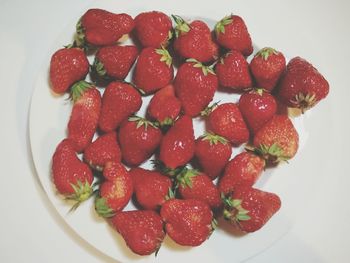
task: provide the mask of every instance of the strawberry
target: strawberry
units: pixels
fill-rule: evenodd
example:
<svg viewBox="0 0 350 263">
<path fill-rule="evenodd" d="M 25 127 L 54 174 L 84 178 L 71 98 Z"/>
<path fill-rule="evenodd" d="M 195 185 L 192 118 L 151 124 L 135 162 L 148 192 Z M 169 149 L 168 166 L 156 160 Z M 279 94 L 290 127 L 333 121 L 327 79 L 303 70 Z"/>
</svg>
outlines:
<svg viewBox="0 0 350 263">
<path fill-rule="evenodd" d="M 209 131 L 214 133 L 225 138 L 231 142 L 235 145 L 238 145 L 247 142 L 249 138 L 249 131 L 244 121 L 241 113 L 237 105 L 233 103 L 225 103 L 218 106 L 211 111 L 207 119 L 207 124 Z"/>
<path fill-rule="evenodd" d="M 122 46 L 114 45 L 112 46 L 108 46 L 100 48 L 96 54 L 93 65 L 93 71 L 97 73 L 98 76 L 107 79 L 116 79 L 123 80 L 128 74 L 138 55 L 138 51 L 136 47 L 132 45 Z"/>
<path fill-rule="evenodd" d="M 203 173 L 200 173 L 196 170 L 190 170 L 186 168 L 177 176 L 178 185 L 178 189 L 180 194 L 182 198 L 187 199 L 191 199 L 200 200 L 208 204 L 212 209 L 219 208 L 221 205 L 220 193 L 212 181 L 210 177 Z"/>
<path fill-rule="evenodd" d="M 123 160 L 130 166 L 137 166 L 146 160 L 154 153 L 156 149 L 159 145 L 162 137 L 161 131 L 151 122 L 145 119 L 138 117 L 130 117 L 129 119 L 124 121 L 121 126 L 119 132 L 119 141 L 122 153 Z"/>
<path fill-rule="evenodd" d="M 269 92 L 273 90 L 285 69 L 286 69 L 286 61 L 284 55 L 280 52 L 272 48 L 266 47 L 258 51 L 250 63 L 250 68 L 251 72 L 254 77 L 257 84 L 259 88 L 263 88 Z"/>
<path fill-rule="evenodd" d="M 170 199 L 164 203 L 161 209 L 160 213 L 163 220 L 166 224 L 165 226 L 167 234 L 177 243 L 184 246 L 199 246 L 209 237 L 213 230 L 213 214 L 208 205 L 203 201 L 191 199 L 184 200 L 174 199 Z"/>
<path fill-rule="evenodd" d="M 115 130 L 121 123 L 131 115 L 139 110 L 142 104 L 142 100 L 141 96 L 135 89 L 132 85 L 124 82 L 115 81 L 109 84 L 105 90 L 102 99 L 102 105 L 101 114 L 99 120 L 99 127 L 102 131 L 107 132 Z"/>
<path fill-rule="evenodd" d="M 194 133 L 192 119 L 185 115 L 178 119 L 175 123 L 163 137 L 160 146 L 160 153 L 159 158 L 167 168 L 174 169 L 184 165 L 191 160 L 194 154 L 195 141 L 194 140 Z"/>
<path fill-rule="evenodd" d="M 158 48 L 162 46 L 164 47 L 167 46 L 169 41 L 172 37 L 172 22 L 170 18 L 165 14 L 161 12 L 157 11 L 152 11 L 150 12 L 145 12 L 141 13 L 135 17 L 135 33 L 137 38 L 144 47 L 149 47 Z"/>
<path fill-rule="evenodd" d="M 241 230 L 248 233 L 256 231 L 263 227 L 272 216 L 280 209 L 281 203 L 280 198 L 275 194 L 252 188 L 248 186 L 243 186 L 238 188 L 223 201 L 226 207 L 223 213 L 224 214 L 224 218 L 230 222 Z"/>
<path fill-rule="evenodd" d="M 106 180 L 100 185 L 99 190 L 99 197 L 96 198 L 95 203 L 95 209 L 98 214 L 103 217 L 111 217 L 117 212 L 122 210 L 128 203 L 133 193 L 133 186 L 131 177 L 129 173 L 124 166 L 120 163 L 112 162 L 107 162 L 103 171 L 103 175 Z"/>
<path fill-rule="evenodd" d="M 277 104 L 275 98 L 270 94 L 261 89 L 255 89 L 257 90 L 252 90 L 246 93 L 242 94 L 239 100 L 239 108 L 244 118 L 244 119 L 252 134 L 254 134 L 277 113 Z"/>
<path fill-rule="evenodd" d="M 175 95 L 174 87 L 170 84 L 158 91 L 156 93 L 152 98 L 148 106 L 148 110 L 147 111 L 150 117 L 154 119 L 159 123 L 161 127 L 165 126 L 172 125 L 178 116 L 180 112 L 181 108 L 181 103 Z"/>
<path fill-rule="evenodd" d="M 60 94 L 65 92 L 76 82 L 85 78 L 89 71 L 89 63 L 85 54 L 83 50 L 78 48 L 62 48 L 57 51 L 52 55 L 50 63 L 50 77 L 51 87 L 54 92 Z"/>
<path fill-rule="evenodd" d="M 64 139 L 64 140 L 60 142 L 56 149 L 52 159 L 52 173 L 54 185 L 55 185 L 57 190 L 60 194 L 65 195 L 69 199 L 75 200 L 77 202 L 72 208 L 76 208 L 80 203 L 84 201 L 90 197 L 93 191 L 91 186 L 94 179 L 91 171 L 88 165 L 79 160 L 74 149 L 72 142 L 68 139 Z"/>
<path fill-rule="evenodd" d="M 76 151 L 79 152 L 83 151 L 91 142 L 94 135 L 97 127 L 101 109 L 101 96 L 99 91 L 91 84 L 84 81 L 78 82 L 72 87 L 71 96 L 74 103 L 70 117 L 68 125 L 68 137 L 73 143 Z"/>
<path fill-rule="evenodd" d="M 116 132 L 110 132 L 99 137 L 86 148 L 84 152 L 84 160 L 92 167 L 97 170 L 102 171 L 105 165 L 108 161 L 119 162 L 121 161 L 121 153 L 117 139 L 117 135 Z"/>
<path fill-rule="evenodd" d="M 287 66 L 287 70 L 280 82 L 278 93 L 278 98 L 286 105 L 290 107 L 296 108 L 300 108 L 303 112 L 308 109 L 312 107 L 327 96 L 329 91 L 329 85 L 327 81 L 317 69 L 311 64 L 304 59 L 299 57 L 296 57 L 289 61 Z"/>
<path fill-rule="evenodd" d="M 172 186 L 172 182 L 171 179 L 155 171 L 146 170 L 141 168 L 134 168 L 130 170 L 130 174 L 132 178 L 134 187 L 134 191 L 136 198 L 137 202 L 145 209 L 152 210 L 156 210 L 165 202 L 168 195 L 169 190 Z"/>
<path fill-rule="evenodd" d="M 212 180 L 219 176 L 226 164 L 230 158 L 232 153 L 232 149 L 230 143 L 223 137 L 216 135 L 212 133 L 206 133 L 200 137 L 196 140 L 195 151 L 195 155 L 202 169 Z"/>
<path fill-rule="evenodd" d="M 136 86 L 143 94 L 147 94 L 152 93 L 166 86 L 172 81 L 174 76 L 174 72 L 172 62 L 172 58 L 167 50 L 163 48 L 157 49 L 149 47 L 142 50 L 137 61 L 133 77 L 133 81 Z"/>
<path fill-rule="evenodd" d="M 76 29 L 75 44 L 80 47 L 85 47 L 89 45 L 96 46 L 103 46 L 115 44 L 123 35 L 127 34 L 133 30 L 134 26 L 134 21 L 130 15 L 124 13 L 120 14 L 116 14 L 100 9 L 89 9 L 80 19 L 77 24 Z"/>
<path fill-rule="evenodd" d="M 148 255 L 153 253 L 157 253 L 165 236 L 165 233 L 163 229 L 163 222 L 160 216 L 156 212 L 152 211 L 139 211 L 135 210 L 131 211 L 118 212 L 114 217 L 110 219 L 111 224 L 121 235 L 125 241 L 128 247 L 135 253 L 141 255 Z"/>
<path fill-rule="evenodd" d="M 235 191 L 236 187 L 242 185 L 247 185 L 252 186 L 258 179 L 261 175 L 265 167 L 265 160 L 251 152 L 242 152 L 235 156 L 232 160 L 227 163 L 223 176 L 220 179 L 218 186 L 219 190 L 226 195 L 227 194 Z"/>
<path fill-rule="evenodd" d="M 203 21 L 197 20 L 190 23 L 185 22 L 181 17 L 172 15 L 173 18 L 176 24 L 175 31 L 176 38 L 174 44 L 174 48 L 178 55 L 186 59 L 188 58 L 192 58 L 204 63 L 212 61 L 218 57 L 218 47 L 211 37 L 211 32 L 209 28 Z"/>
<path fill-rule="evenodd" d="M 252 41 L 249 33 L 245 23 L 242 18 L 236 15 L 231 15 L 225 17 L 216 24 L 215 29 L 216 38 L 218 43 L 225 48 L 231 50 L 236 50 L 240 52 L 245 56 L 249 56 L 253 51 Z"/>
<path fill-rule="evenodd" d="M 215 69 L 221 86 L 226 88 L 230 88 L 236 91 L 241 91 L 248 88 L 252 86 L 252 82 L 249 70 L 249 65 L 243 55 L 237 51 L 233 50 L 228 53 L 222 58 L 220 60 L 216 65 Z"/>
<path fill-rule="evenodd" d="M 218 79 L 211 67 L 205 66 L 201 63 L 193 59 L 189 59 L 186 63 L 182 64 L 178 70 L 174 82 L 175 92 L 182 104 L 183 110 L 185 114 L 193 117 L 197 115 L 211 102 L 218 87 Z"/>
<path fill-rule="evenodd" d="M 290 159 L 295 156 L 298 149 L 299 137 L 297 132 L 288 116 L 284 115 L 276 115 L 268 122 L 255 134 L 254 138 L 253 143 L 255 147 L 255 152 L 260 155 L 264 158 L 270 163 L 274 164 L 282 160 L 286 160 Z"/>
</svg>

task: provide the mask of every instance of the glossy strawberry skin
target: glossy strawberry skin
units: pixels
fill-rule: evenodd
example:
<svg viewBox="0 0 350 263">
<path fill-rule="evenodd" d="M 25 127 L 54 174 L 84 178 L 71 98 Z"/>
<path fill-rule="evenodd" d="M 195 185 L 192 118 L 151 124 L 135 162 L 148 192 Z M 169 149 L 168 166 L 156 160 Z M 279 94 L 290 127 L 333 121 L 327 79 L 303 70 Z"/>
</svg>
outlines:
<svg viewBox="0 0 350 263">
<path fill-rule="evenodd" d="M 264 90 L 256 91 L 252 90 L 252 91 L 242 94 L 239 100 L 239 108 L 244 118 L 244 119 L 252 134 L 254 134 L 276 114 L 277 110 L 277 103 L 275 99 L 272 95 L 268 93 L 263 91 Z"/>
<path fill-rule="evenodd" d="M 142 102 L 141 96 L 134 88 L 134 87 L 127 83 L 116 81 L 109 84 L 105 90 L 102 99 L 102 105 L 101 114 L 99 120 L 99 128 L 105 132 L 109 132 L 114 130 L 126 119 L 131 115 L 139 110 L 141 106 Z"/>
<path fill-rule="evenodd" d="M 172 182 L 170 178 L 159 173 L 155 171 L 146 170 L 141 168 L 134 168 L 130 170 L 130 174 L 132 178 L 134 187 L 134 191 L 136 198 L 137 202 L 141 205 L 143 209 L 150 210 L 155 210 L 159 208 L 166 200 L 169 190 L 172 186 Z"/>
<path fill-rule="evenodd" d="M 75 194 L 74 187 L 73 189 L 72 184 L 77 186 L 79 181 L 83 184 L 88 183 L 86 184 L 91 185 L 94 179 L 91 171 L 88 165 L 80 161 L 77 156 L 71 141 L 67 139 L 60 142 L 56 149 L 52 159 L 52 171 L 53 181 L 59 193 L 67 196 Z"/>
<path fill-rule="evenodd" d="M 249 65 L 248 63 L 242 54 L 235 50 L 232 50 L 223 57 L 216 66 L 216 72 L 220 85 L 223 87 L 232 89 L 236 91 L 241 91 L 248 88 L 252 86 L 252 81 L 249 70 Z"/>
<path fill-rule="evenodd" d="M 163 229 L 163 222 L 160 216 L 156 212 L 147 210 L 139 211 L 141 210 L 136 210 L 132 211 L 126 211 L 117 213 L 114 217 L 110 219 L 111 225 L 121 234 L 127 245 L 133 252 L 139 255 L 148 255 L 156 252 L 159 248 L 165 236 L 165 233 Z"/>
<path fill-rule="evenodd" d="M 78 48 L 62 48 L 57 51 L 52 55 L 50 63 L 50 78 L 51 86 L 52 90 L 56 93 L 61 94 L 65 92 L 76 82 L 85 78 L 89 71 L 89 63 L 85 54 L 83 50 Z"/>
<path fill-rule="evenodd" d="M 174 82 L 175 91 L 177 96 L 181 102 L 184 113 L 192 117 L 196 116 L 204 109 L 205 109 L 212 100 L 216 91 L 218 87 L 218 79 L 216 75 L 210 72 L 204 73 L 201 67 L 195 67 L 196 63 L 188 62 L 181 65 L 177 72 Z"/>
<path fill-rule="evenodd" d="M 220 31 L 217 24 L 215 31 L 217 42 L 222 46 L 230 50 L 236 50 L 240 52 L 245 56 L 249 56 L 253 51 L 252 41 L 244 20 L 240 17 L 236 15 L 231 15 L 231 16 L 223 19 L 233 20 L 229 24 L 223 25 L 224 29 L 223 31 Z"/>
<path fill-rule="evenodd" d="M 194 133 L 192 119 L 185 115 L 178 119 L 175 123 L 163 137 L 161 142 L 159 159 L 164 163 L 166 167 L 173 169 L 184 165 L 189 161 L 190 161 L 194 154 L 195 146 Z"/>
<path fill-rule="evenodd" d="M 197 200 L 189 199 L 185 200 L 171 199 L 166 202 L 163 205 L 160 213 L 163 220 L 166 224 L 165 228 L 168 235 L 177 243 L 184 246 L 199 246 L 207 239 L 213 230 L 211 224 L 213 217 L 212 211 L 211 211 L 209 206 L 204 202 Z"/>
<path fill-rule="evenodd" d="M 255 182 L 259 179 L 265 167 L 265 160 L 250 152 L 242 152 L 234 157 L 226 166 L 223 176 L 220 178 L 218 186 L 219 190 L 226 195 L 227 194 L 235 191 L 236 188 L 244 185 L 253 186 Z"/>
<path fill-rule="evenodd" d="M 161 12 L 157 11 L 152 11 L 150 12 L 145 12 L 141 13 L 135 17 L 135 32 L 138 40 L 139 40 L 143 47 L 151 47 L 158 48 L 162 46 L 167 46 L 169 38 L 169 34 L 171 34 L 172 28 L 172 22 L 170 18 L 165 14 Z"/>
<path fill-rule="evenodd" d="M 210 114 L 207 120 L 208 129 L 214 133 L 223 137 L 227 139 L 235 145 L 238 145 L 247 142 L 249 138 L 249 131 L 245 123 L 242 115 L 237 105 L 233 103 L 225 103 L 216 107 Z"/>
</svg>

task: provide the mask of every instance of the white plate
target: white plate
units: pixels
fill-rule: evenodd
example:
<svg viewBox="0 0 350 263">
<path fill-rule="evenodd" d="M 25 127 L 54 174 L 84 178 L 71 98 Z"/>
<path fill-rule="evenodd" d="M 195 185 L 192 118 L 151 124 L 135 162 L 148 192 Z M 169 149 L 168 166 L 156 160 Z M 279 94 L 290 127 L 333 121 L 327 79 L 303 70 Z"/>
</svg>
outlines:
<svg viewBox="0 0 350 263">
<path fill-rule="evenodd" d="M 68 214 L 70 205 L 56 194 L 50 176 L 51 158 L 57 145 L 66 135 L 66 126 L 70 115 L 71 105 L 66 99 L 68 97 L 55 97 L 50 91 L 48 79 L 48 71 L 50 58 L 54 51 L 71 41 L 76 22 L 86 10 L 81 10 L 81 14 L 73 18 L 71 23 L 58 38 L 47 57 L 37 79 L 36 86 L 32 99 L 30 115 L 30 138 L 34 163 L 39 177 L 48 197 L 54 206 L 70 227 L 87 242 L 109 256 L 123 262 L 135 261 L 140 262 L 182 262 L 180 260 L 206 262 L 226 262 L 241 261 L 253 257 L 278 241 L 290 228 L 297 218 L 298 208 L 309 187 L 314 184 L 314 178 L 310 171 L 317 171 L 315 155 L 318 151 L 308 149 L 309 131 L 317 132 L 320 123 L 313 121 L 312 116 L 317 109 L 308 112 L 302 116 L 292 119 L 300 135 L 300 147 L 297 156 L 288 164 L 284 164 L 274 169 L 268 169 L 257 184 L 259 188 L 277 193 L 282 198 L 282 208 L 269 222 L 264 228 L 255 233 L 243 236 L 236 233 L 225 223 L 202 245 L 196 248 L 182 247 L 178 246 L 167 237 L 156 259 L 153 255 L 142 257 L 133 254 L 125 245 L 123 239 L 100 218 L 95 213 L 92 200 L 85 202 L 73 213 Z M 150 2 L 146 7 L 138 1 L 126 2 L 121 6 L 114 1 L 100 1 L 91 7 L 103 8 L 116 13 L 125 12 L 134 16 L 143 11 L 159 10 L 169 14 L 177 14 L 194 19 L 199 18 L 203 19 L 213 28 L 215 22 L 231 11 L 224 8 L 217 10 L 209 10 L 197 8 L 185 8 L 175 2 L 168 2 L 157 0 Z M 213 101 L 237 101 L 239 96 L 217 92 Z M 203 123 L 195 120 L 195 132 L 197 137 L 203 133 Z M 144 99 L 143 106 L 138 115 L 142 115 L 145 111 L 145 107 L 151 96 L 149 96 Z M 126 209 L 133 209 L 132 203 Z M 239 151 L 234 148 L 234 156 Z M 148 163 L 142 166 L 150 168 Z M 326 142 L 323 147 L 330 147 Z M 323 112 L 323 116 L 327 116 L 327 112 Z M 322 133 L 316 135 L 321 138 Z M 316 120 L 320 119 L 316 116 Z"/>
</svg>

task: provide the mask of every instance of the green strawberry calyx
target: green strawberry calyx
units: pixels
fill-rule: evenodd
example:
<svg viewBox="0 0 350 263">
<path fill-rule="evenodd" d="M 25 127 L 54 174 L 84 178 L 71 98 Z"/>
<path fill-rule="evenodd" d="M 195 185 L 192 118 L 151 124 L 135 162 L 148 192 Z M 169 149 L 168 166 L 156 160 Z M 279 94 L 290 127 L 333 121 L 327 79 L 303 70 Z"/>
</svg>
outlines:
<svg viewBox="0 0 350 263">
<path fill-rule="evenodd" d="M 216 35 L 219 35 L 220 33 L 224 34 L 225 32 L 225 26 L 231 24 L 233 22 L 232 15 L 228 15 L 230 16 L 226 16 L 215 25 L 215 31 Z"/>
<path fill-rule="evenodd" d="M 199 137 L 204 141 L 209 141 L 210 146 L 215 145 L 217 145 L 219 143 L 226 145 L 228 142 L 228 140 L 227 139 L 223 137 L 210 132 L 206 132 L 203 136 Z"/>
<path fill-rule="evenodd" d="M 171 15 L 176 24 L 175 29 L 175 35 L 177 39 L 180 35 L 180 34 L 189 32 L 191 28 L 190 29 L 190 25 L 186 22 L 185 23 L 184 19 L 177 15 Z"/>
<path fill-rule="evenodd" d="M 258 147 L 254 147 L 246 146 L 246 150 L 254 152 L 256 154 L 264 159 L 268 163 L 272 164 L 276 164 L 280 162 L 281 161 L 286 161 L 291 158 L 290 157 L 284 155 L 284 151 L 282 147 L 280 147 L 277 143 L 273 143 L 273 144 L 269 146 L 264 144 L 260 144 Z"/>
<path fill-rule="evenodd" d="M 206 117 L 210 115 L 212 111 L 214 111 L 217 106 L 219 105 L 220 101 L 218 101 L 207 107 L 202 111 L 201 111 L 200 115 L 203 117 Z"/>
<path fill-rule="evenodd" d="M 249 210 L 244 209 L 241 204 L 242 204 L 242 200 L 238 199 L 234 199 L 229 196 L 225 196 L 222 192 L 221 197 L 221 198 L 224 204 L 225 208 L 223 212 L 224 219 L 229 220 L 227 221 L 233 222 L 246 221 L 251 219 L 251 217 L 247 214 L 249 214 Z"/>
<path fill-rule="evenodd" d="M 99 77 L 106 77 L 107 73 L 106 69 L 105 68 L 103 63 L 96 57 L 95 57 L 92 67 L 95 72 L 96 72 Z"/>
<path fill-rule="evenodd" d="M 144 118 L 136 116 L 133 116 L 128 118 L 128 121 L 133 122 L 137 122 L 136 127 L 136 129 L 138 129 L 143 126 L 144 126 L 144 130 L 147 131 L 148 127 L 150 126 L 154 128 L 158 129 L 157 125 L 155 123 L 148 120 Z"/>
<path fill-rule="evenodd" d="M 161 160 L 155 159 L 156 160 L 151 160 L 152 163 L 154 168 L 159 171 L 163 174 L 164 174 L 172 178 L 176 177 L 179 174 L 186 168 L 185 166 L 181 166 L 173 169 L 166 166 Z"/>
<path fill-rule="evenodd" d="M 70 208 L 69 212 L 76 210 L 82 202 L 83 202 L 90 198 L 93 194 L 93 189 L 90 184 L 86 181 L 83 183 L 79 180 L 74 184 L 72 183 L 70 184 L 74 191 L 74 193 L 66 197 L 67 200 L 72 200 L 77 202 Z"/>
<path fill-rule="evenodd" d="M 80 17 L 76 25 L 76 31 L 74 39 L 74 46 L 86 49 L 87 47 L 87 45 L 85 37 L 85 31 L 82 25 L 82 22 Z"/>
<path fill-rule="evenodd" d="M 165 62 L 168 67 L 171 67 L 172 63 L 172 58 L 169 52 L 163 47 L 160 49 L 155 49 L 155 52 L 160 55 L 161 55 L 160 61 L 163 62 Z"/>
<path fill-rule="evenodd" d="M 105 218 L 109 218 L 114 216 L 115 215 L 115 211 L 108 206 L 106 199 L 102 197 L 99 197 L 95 199 L 95 209 L 98 214 L 99 215 Z"/>
<path fill-rule="evenodd" d="M 91 88 L 94 88 L 93 84 L 90 83 L 83 80 L 77 82 L 71 87 L 71 91 L 70 98 L 74 101 L 72 102 L 76 102 L 84 93 L 86 91 Z"/>
<path fill-rule="evenodd" d="M 197 68 L 201 68 L 204 75 L 206 76 L 210 73 L 211 74 L 216 75 L 213 68 L 214 68 L 214 64 L 207 66 L 203 64 L 195 59 L 191 58 L 190 58 L 185 61 L 188 63 L 194 63 L 193 67 Z"/>
<path fill-rule="evenodd" d="M 294 100 L 291 100 L 291 104 L 292 103 L 304 113 L 305 113 L 305 111 L 311 108 L 316 104 L 317 104 L 317 99 L 315 94 L 308 94 L 310 93 L 305 94 L 301 92 L 296 95 Z"/>
<path fill-rule="evenodd" d="M 279 52 L 274 49 L 270 47 L 266 47 L 264 48 L 263 48 L 259 51 L 256 53 L 255 57 L 261 56 L 259 57 L 261 57 L 266 61 L 269 57 L 269 56 L 273 54 L 276 55 L 279 53 Z"/>
<path fill-rule="evenodd" d="M 176 192 L 170 187 L 169 186 L 168 193 L 165 197 L 165 201 L 166 200 L 174 199 L 176 195 Z"/>
<path fill-rule="evenodd" d="M 193 169 L 184 168 L 181 173 L 177 175 L 176 180 L 177 178 L 178 185 L 180 185 L 185 188 L 185 187 L 189 187 L 192 188 L 193 186 L 192 178 L 198 175 L 199 173 L 197 170 Z"/>
</svg>

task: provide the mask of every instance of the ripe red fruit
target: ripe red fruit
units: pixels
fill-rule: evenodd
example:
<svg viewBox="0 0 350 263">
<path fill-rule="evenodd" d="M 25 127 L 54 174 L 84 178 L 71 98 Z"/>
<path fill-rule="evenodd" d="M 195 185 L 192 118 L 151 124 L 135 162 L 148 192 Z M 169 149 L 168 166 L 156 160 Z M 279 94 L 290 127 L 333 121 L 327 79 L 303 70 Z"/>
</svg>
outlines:
<svg viewBox="0 0 350 263">
<path fill-rule="evenodd" d="M 182 64 L 178 70 L 174 81 L 174 85 L 175 91 L 177 96 L 181 102 L 183 109 L 184 113 L 192 117 L 197 115 L 211 102 L 218 87 L 218 79 L 211 67 L 206 66 L 199 62 L 190 58 L 186 63 Z"/>
<path fill-rule="evenodd" d="M 154 119 L 159 123 L 161 127 L 169 125 L 172 125 L 178 116 L 180 112 L 181 108 L 181 103 L 175 95 L 174 87 L 170 84 L 155 93 L 148 106 L 148 110 L 147 111 L 150 117 Z"/>
<path fill-rule="evenodd" d="M 86 148 L 84 152 L 84 159 L 89 165 L 95 169 L 102 171 L 105 165 L 108 161 L 119 162 L 121 161 L 121 153 L 117 139 L 117 135 L 116 132 L 110 132 L 99 137 Z"/>
<path fill-rule="evenodd" d="M 130 117 L 129 119 L 124 121 L 121 126 L 119 130 L 119 141 L 122 153 L 123 160 L 130 166 L 137 166 L 148 159 L 155 151 L 158 146 L 159 146 L 162 136 L 160 129 L 156 127 L 153 123 L 145 119 L 138 117 Z"/>
<path fill-rule="evenodd" d="M 84 47 L 88 45 L 97 46 L 103 46 L 115 44 L 123 35 L 127 34 L 133 30 L 134 26 L 134 22 L 131 16 L 124 13 L 120 14 L 116 14 L 100 9 L 89 9 L 80 19 L 77 24 L 76 37 L 75 41 L 76 45 Z"/>
<path fill-rule="evenodd" d="M 246 93 L 242 94 L 239 100 L 239 108 L 244 118 L 244 119 L 252 134 L 254 134 L 277 113 L 277 104 L 275 98 L 270 94 L 261 89 L 255 89 L 257 90 L 252 90 Z"/>
<path fill-rule="evenodd" d="M 141 106 L 142 102 L 141 96 L 134 87 L 130 84 L 123 82 L 116 81 L 109 84 L 105 90 L 102 99 L 102 105 L 101 114 L 99 120 L 99 128 L 105 132 L 109 132 L 114 130 L 126 119 L 131 115 L 139 110 Z"/>
<path fill-rule="evenodd" d="M 135 32 L 137 38 L 144 47 L 151 47 L 158 48 L 162 46 L 164 47 L 168 45 L 168 41 L 172 38 L 172 22 L 170 18 L 165 14 L 161 12 L 155 11 L 145 12 L 141 13 L 135 17 Z"/>
<path fill-rule="evenodd" d="M 230 222 L 241 230 L 245 232 L 254 232 L 258 230 L 263 227 L 272 216 L 280 209 L 281 203 L 280 199 L 277 195 L 272 193 L 266 192 L 246 186 L 242 186 L 237 188 L 236 190 L 225 199 L 224 203 L 226 207 L 224 211 L 224 218 Z"/>
<path fill-rule="evenodd" d="M 201 62 L 207 62 L 212 61 L 218 57 L 218 47 L 211 37 L 211 32 L 209 28 L 203 21 L 197 20 L 190 23 L 185 22 L 181 17 L 177 16 L 172 16 L 176 24 L 175 31 L 176 38 L 174 44 L 174 48 L 178 55 L 186 59 L 191 58 L 195 59 Z"/>
<path fill-rule="evenodd" d="M 234 157 L 231 161 L 227 163 L 223 176 L 220 178 L 219 182 L 218 187 L 221 193 L 227 194 L 235 191 L 236 188 L 242 185 L 246 185 L 251 186 L 258 180 L 262 173 L 265 167 L 265 160 L 251 152 L 242 152 Z"/>
<path fill-rule="evenodd" d="M 134 191 L 136 198 L 137 202 L 141 205 L 143 209 L 155 210 L 159 208 L 165 202 L 169 192 L 172 186 L 172 182 L 170 178 L 159 173 L 155 171 L 151 171 L 140 168 L 134 168 L 130 170 L 130 174 L 132 178 L 134 187 Z"/>
<path fill-rule="evenodd" d="M 230 88 L 236 91 L 241 91 L 248 88 L 252 86 L 252 82 L 249 70 L 249 65 L 245 58 L 244 58 L 242 54 L 235 50 L 233 50 L 228 53 L 222 58 L 218 62 L 215 69 L 219 82 L 221 86 L 226 88 Z"/>
<path fill-rule="evenodd" d="M 57 51 L 52 55 L 50 63 L 50 77 L 51 87 L 54 92 L 60 94 L 65 92 L 76 82 L 85 78 L 89 71 L 89 63 L 85 54 L 83 50 L 78 48 L 62 48 Z"/>
<path fill-rule="evenodd" d="M 249 138 L 249 131 L 244 121 L 241 113 L 237 105 L 233 103 L 225 103 L 216 107 L 208 116 L 207 121 L 208 130 L 227 139 L 235 145 L 238 145 L 247 142 Z"/>
<path fill-rule="evenodd" d="M 276 85 L 282 74 L 286 68 L 286 61 L 284 56 L 281 52 L 274 50 L 276 49 L 266 47 L 262 49 L 255 55 L 250 64 L 250 68 L 251 72 L 254 77 L 257 84 L 259 88 L 262 88 L 268 91 L 272 91 Z"/>
<path fill-rule="evenodd" d="M 125 241 L 128 247 L 135 253 L 139 255 L 148 255 L 158 251 L 165 236 L 165 233 L 163 229 L 163 222 L 160 216 L 156 212 L 152 211 L 139 211 L 135 210 L 131 211 L 118 212 L 114 217 L 110 219 L 111 224 L 121 235 Z"/>
<path fill-rule="evenodd" d="M 195 141 L 194 140 L 194 133 L 192 119 L 185 115 L 178 119 L 175 123 L 163 137 L 160 147 L 160 154 L 159 158 L 167 168 L 174 169 L 181 166 L 185 165 L 189 161 L 190 161 L 194 154 Z"/>
<path fill-rule="evenodd" d="M 138 55 L 138 51 L 136 47 L 132 45 L 124 46 L 112 45 L 114 46 L 108 46 L 100 48 L 96 54 L 93 65 L 93 69 L 97 74 L 100 77 L 107 79 L 114 79 L 123 80 L 128 74 Z"/>
<path fill-rule="evenodd" d="M 286 105 L 290 107 L 296 108 L 300 108 L 303 112 L 317 104 L 321 100 L 325 98 L 328 94 L 329 90 L 329 85 L 327 81 L 319 71 L 311 64 L 304 59 L 299 57 L 296 57 L 288 62 L 286 73 L 283 76 L 280 82 L 278 94 L 278 98 Z"/>
<path fill-rule="evenodd" d="M 245 23 L 242 18 L 236 15 L 231 15 L 225 17 L 216 24 L 215 28 L 216 38 L 218 43 L 225 48 L 232 50 L 236 50 L 240 52 L 245 56 L 249 56 L 253 51 L 252 41 L 249 33 Z"/>
<path fill-rule="evenodd" d="M 83 151 L 91 142 L 94 135 L 96 131 L 101 110 L 101 96 L 99 91 L 91 84 L 84 81 L 77 82 L 72 88 L 71 96 L 74 103 L 70 117 L 68 125 L 68 137 L 72 142 L 77 152 Z"/>
<path fill-rule="evenodd" d="M 286 160 L 290 159 L 295 156 L 298 149 L 299 137 L 297 132 L 288 116 L 284 115 L 276 115 L 268 122 L 255 134 L 254 138 L 253 143 L 256 148 L 255 151 L 269 162 L 272 163 L 277 163 L 282 160 Z"/>
<path fill-rule="evenodd" d="M 232 147 L 230 143 L 223 137 L 216 135 L 212 133 L 207 133 L 200 137 L 196 140 L 195 151 L 195 155 L 198 160 L 203 172 L 207 174 L 212 180 L 219 176 L 226 164 L 230 158 L 232 153 Z"/>
<path fill-rule="evenodd" d="M 184 246 L 198 246 L 204 242 L 209 237 L 213 230 L 212 222 L 213 220 L 213 214 L 208 205 L 204 201 L 189 199 L 185 200 L 171 199 L 166 202 L 163 205 L 160 213 L 163 220 L 166 224 L 166 233 L 177 243 Z"/>
<path fill-rule="evenodd" d="M 95 201 L 95 209 L 98 214 L 103 217 L 111 217 L 117 212 L 122 210 L 128 203 L 133 193 L 133 185 L 131 177 L 129 173 L 121 163 L 111 162 L 107 162 L 103 171 L 103 175 L 106 180 L 100 185 L 99 190 L 99 197 Z"/>
</svg>

